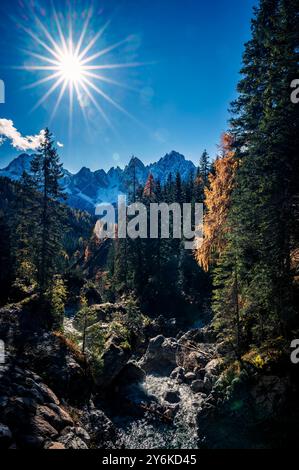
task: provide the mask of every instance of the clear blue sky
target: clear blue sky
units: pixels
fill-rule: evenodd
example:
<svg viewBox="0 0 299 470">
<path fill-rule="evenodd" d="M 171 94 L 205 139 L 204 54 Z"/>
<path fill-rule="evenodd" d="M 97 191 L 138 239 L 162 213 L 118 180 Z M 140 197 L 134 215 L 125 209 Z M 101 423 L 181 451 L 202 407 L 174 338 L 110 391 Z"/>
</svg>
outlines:
<svg viewBox="0 0 299 470">
<path fill-rule="evenodd" d="M 207 148 L 211 156 L 215 156 L 220 134 L 226 129 L 229 103 L 236 95 L 236 85 L 238 81 L 244 42 L 250 38 L 250 20 L 255 0 L 93 0 L 93 14 L 86 36 L 85 46 L 96 32 L 110 19 L 110 24 L 87 54 L 91 55 L 130 36 L 128 41 L 89 64 L 103 64 L 141 62 L 148 64 L 138 67 L 107 69 L 99 71 L 104 77 L 118 81 L 134 90 L 124 88 L 105 82 L 93 82 L 116 102 L 134 116 L 135 120 L 122 113 L 93 90 L 93 94 L 113 125 L 112 130 L 83 90 L 81 96 L 87 116 L 87 125 L 75 96 L 73 115 L 73 128 L 69 128 L 69 106 L 68 95 L 64 96 L 51 126 L 57 141 L 64 145 L 58 149 L 65 167 L 74 172 L 84 165 L 92 169 L 109 168 L 114 165 L 124 166 L 128 161 L 130 155 L 134 154 L 147 163 L 156 160 L 171 150 L 177 150 L 196 163 L 203 149 Z M 0 118 L 11 119 L 16 129 L 23 135 L 34 135 L 47 126 L 62 85 L 34 112 L 29 111 L 49 89 L 53 81 L 45 82 L 34 88 L 22 89 L 26 85 L 45 77 L 51 72 L 43 70 L 18 70 L 10 67 L 41 64 L 40 59 L 29 56 L 26 50 L 50 57 L 48 52 L 21 28 L 22 24 L 49 45 L 49 40 L 34 20 L 32 8 L 44 26 L 59 43 L 59 38 L 54 21 L 54 16 L 50 1 L 1 0 L 0 9 L 0 79 L 4 80 L 6 87 L 6 104 L 0 104 Z M 64 33 L 68 36 L 68 27 L 63 19 L 70 15 L 74 24 L 74 42 L 79 38 L 90 1 L 61 1 L 55 0 L 55 6 L 62 24 Z M 12 158 L 22 152 L 13 148 L 7 139 L 0 147 L 0 167 L 4 167 Z M 73 13 L 68 13 L 70 3 Z"/>
</svg>

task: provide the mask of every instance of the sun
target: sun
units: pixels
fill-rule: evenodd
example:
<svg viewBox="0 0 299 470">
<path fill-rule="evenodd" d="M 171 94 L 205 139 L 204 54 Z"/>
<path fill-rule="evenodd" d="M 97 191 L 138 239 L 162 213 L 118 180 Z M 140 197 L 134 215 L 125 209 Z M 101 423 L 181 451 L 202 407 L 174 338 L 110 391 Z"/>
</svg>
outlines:
<svg viewBox="0 0 299 470">
<path fill-rule="evenodd" d="M 70 51 L 68 52 L 62 55 L 59 61 L 59 68 L 61 75 L 63 79 L 69 82 L 76 83 L 82 83 L 84 75 L 84 70 L 83 65 L 78 56 Z"/>
<path fill-rule="evenodd" d="M 109 126 L 113 128 L 112 124 L 102 106 L 100 100 L 107 102 L 121 112 L 138 122 L 128 111 L 112 98 L 111 94 L 103 89 L 100 82 L 113 86 L 117 86 L 133 91 L 138 91 L 124 83 L 109 77 L 109 71 L 116 69 L 143 66 L 147 63 L 129 62 L 111 63 L 101 59 L 114 50 L 129 44 L 133 36 L 131 35 L 115 43 L 98 50 L 94 50 L 110 23 L 108 20 L 93 37 L 86 42 L 87 33 L 90 33 L 90 21 L 93 15 L 92 8 L 83 12 L 80 17 L 85 18 L 81 27 L 74 30 L 71 19 L 66 24 L 62 25 L 61 18 L 53 7 L 52 17 L 55 27 L 51 26 L 51 30 L 34 14 L 36 29 L 21 25 L 22 28 L 33 40 L 37 50 L 31 49 L 26 51 L 36 62 L 15 68 L 33 72 L 39 72 L 46 75 L 24 88 L 33 88 L 49 83 L 50 87 L 46 92 L 37 102 L 31 111 L 33 111 L 40 107 L 53 93 L 57 92 L 57 98 L 50 117 L 50 122 L 54 118 L 65 94 L 69 95 L 69 117 L 71 122 L 75 97 L 86 121 L 86 101 L 98 111 Z"/>
</svg>

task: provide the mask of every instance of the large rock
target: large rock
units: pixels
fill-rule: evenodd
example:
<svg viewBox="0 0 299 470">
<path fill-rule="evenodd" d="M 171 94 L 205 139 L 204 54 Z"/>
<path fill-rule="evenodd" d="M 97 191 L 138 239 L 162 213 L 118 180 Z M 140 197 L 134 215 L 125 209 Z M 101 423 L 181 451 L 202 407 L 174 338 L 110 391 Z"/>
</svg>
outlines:
<svg viewBox="0 0 299 470">
<path fill-rule="evenodd" d="M 68 341 L 63 335 L 50 333 L 45 333 L 40 337 L 36 337 L 29 343 L 25 346 L 25 356 L 26 362 L 31 364 L 32 368 L 38 373 L 51 389 L 58 395 L 75 403 L 84 401 L 90 390 L 90 382 L 86 373 L 86 366 L 84 359 L 79 350 Z M 53 402 L 57 402 L 52 395 Z M 47 393 L 47 390 L 43 390 L 42 393 Z M 40 391 L 36 385 L 35 390 Z"/>
<path fill-rule="evenodd" d="M 77 436 L 72 432 L 60 437 L 58 441 L 61 444 L 67 449 L 79 450 L 88 449 L 88 447 L 86 443 L 78 436 Z"/>
<path fill-rule="evenodd" d="M 117 345 L 111 340 L 109 344 L 106 347 L 106 349 L 101 359 L 101 366 L 99 372 L 97 372 L 97 368 L 93 368 L 93 377 L 95 382 L 98 387 L 104 388 L 108 388 L 124 368 L 126 365 L 131 355 L 130 350 L 124 349 Z"/>
<path fill-rule="evenodd" d="M 183 383 L 185 378 L 185 373 L 184 368 L 180 367 L 176 367 L 171 373 L 169 377 L 179 383 Z"/>
<path fill-rule="evenodd" d="M 185 374 L 185 378 L 187 382 L 190 382 L 196 379 L 196 374 L 193 372 L 189 372 Z"/>
<path fill-rule="evenodd" d="M 147 350 L 145 354 L 139 363 L 140 367 L 148 373 L 156 373 L 162 375 L 169 375 L 171 371 L 175 368 L 177 364 L 176 360 L 179 347 L 177 340 L 173 338 L 165 338 L 162 334 L 156 337 L 151 339 L 148 346 Z"/>
<path fill-rule="evenodd" d="M 73 421 L 71 417 L 61 408 L 54 404 L 51 406 L 39 405 L 37 409 L 37 415 L 42 417 L 56 429 L 61 430 L 67 426 L 73 425 Z"/>
<path fill-rule="evenodd" d="M 192 391 L 195 393 L 201 392 L 205 392 L 206 391 L 206 387 L 204 381 L 197 379 L 199 380 L 193 380 L 190 386 Z"/>
<path fill-rule="evenodd" d="M 133 383 L 137 383 L 142 382 L 145 380 L 146 376 L 145 372 L 137 363 L 133 361 L 129 361 L 124 367 L 119 374 L 116 379 L 117 384 L 126 385 Z"/>
<path fill-rule="evenodd" d="M 206 374 L 211 375 L 219 375 L 219 374 L 223 369 L 223 362 L 222 360 L 218 358 L 214 358 L 206 364 L 205 369 Z"/>
<path fill-rule="evenodd" d="M 214 355 L 215 347 L 214 345 L 207 343 L 202 343 L 196 344 L 185 339 L 184 340 L 185 336 L 180 338 L 179 343 L 180 348 L 178 356 L 178 364 L 183 367 L 187 372 L 193 372 L 197 367 L 204 368 L 206 364 L 212 360 Z"/>
</svg>

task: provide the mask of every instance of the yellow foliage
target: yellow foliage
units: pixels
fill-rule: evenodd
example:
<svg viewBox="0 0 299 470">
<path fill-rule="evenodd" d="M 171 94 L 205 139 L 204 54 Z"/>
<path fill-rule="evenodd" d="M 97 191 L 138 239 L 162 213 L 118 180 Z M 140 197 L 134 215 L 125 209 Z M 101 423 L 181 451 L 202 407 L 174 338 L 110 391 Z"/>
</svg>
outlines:
<svg viewBox="0 0 299 470">
<path fill-rule="evenodd" d="M 201 265 L 204 270 L 208 270 L 215 254 L 218 255 L 222 253 L 226 245 L 225 234 L 228 229 L 226 225 L 227 218 L 230 205 L 230 198 L 234 185 L 236 171 L 238 163 L 232 150 L 232 137 L 228 134 L 224 134 L 221 141 L 222 155 L 218 157 L 214 164 L 215 174 L 209 174 L 209 187 L 205 188 L 205 196 L 206 212 L 204 218 L 204 240 L 199 249 L 196 250 L 195 255 L 197 262 Z"/>
</svg>

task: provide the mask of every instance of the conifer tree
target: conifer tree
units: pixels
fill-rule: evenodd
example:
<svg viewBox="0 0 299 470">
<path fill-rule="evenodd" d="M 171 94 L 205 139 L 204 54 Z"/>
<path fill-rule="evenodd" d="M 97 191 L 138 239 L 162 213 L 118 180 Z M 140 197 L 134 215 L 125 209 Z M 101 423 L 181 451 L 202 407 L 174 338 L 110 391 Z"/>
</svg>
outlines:
<svg viewBox="0 0 299 470">
<path fill-rule="evenodd" d="M 38 225 L 36 228 L 38 242 L 36 248 L 37 270 L 37 275 L 40 291 L 44 294 L 57 268 L 57 261 L 60 254 L 61 256 L 61 244 L 63 233 L 65 215 L 63 205 L 58 203 L 63 201 L 65 198 L 60 182 L 63 175 L 62 166 L 59 162 L 59 157 L 55 148 L 52 136 L 49 130 L 45 130 L 44 138 L 38 153 L 33 159 L 31 165 L 31 172 L 36 189 L 41 193 L 41 199 L 37 214 Z"/>
</svg>

